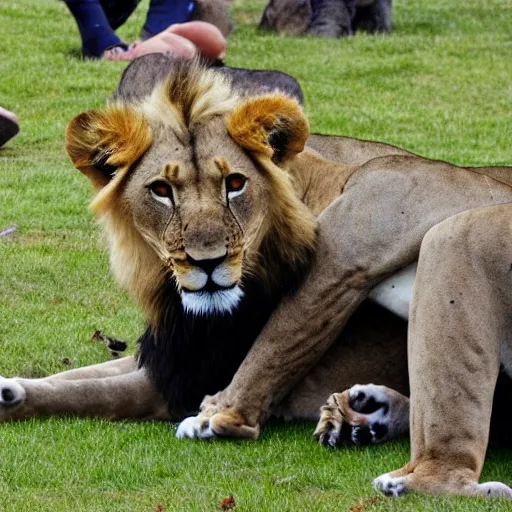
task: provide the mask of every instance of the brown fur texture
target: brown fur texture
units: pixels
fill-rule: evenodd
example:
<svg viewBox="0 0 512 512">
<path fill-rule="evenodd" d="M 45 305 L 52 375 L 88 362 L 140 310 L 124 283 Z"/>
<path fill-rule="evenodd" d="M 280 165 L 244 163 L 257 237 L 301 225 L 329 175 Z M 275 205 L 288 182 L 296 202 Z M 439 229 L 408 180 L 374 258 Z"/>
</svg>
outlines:
<svg viewBox="0 0 512 512">
<path fill-rule="evenodd" d="M 138 299 L 145 311 L 150 327 L 141 339 L 141 345 L 166 347 L 169 353 L 157 356 L 164 374 L 175 371 L 167 358 L 194 380 L 218 367 L 223 376 L 212 389 L 205 388 L 199 398 L 225 387 L 280 298 L 293 292 L 306 276 L 316 238 L 316 215 L 337 197 L 355 167 L 328 163 L 312 150 L 301 151 L 309 129 L 298 103 L 284 96 L 263 96 L 256 103 L 268 109 L 258 142 L 267 147 L 266 154 L 245 149 L 254 138 L 241 122 L 234 122 L 241 112 L 262 115 L 250 100 L 246 104 L 222 76 L 197 64 L 175 61 L 171 67 L 169 80 L 156 80 L 154 90 L 124 101 L 121 96 L 108 108 L 78 116 L 67 128 L 67 149 L 77 167 L 91 179 L 97 195 L 91 204 L 105 230 L 113 270 L 119 283 Z M 183 418 L 183 413 L 156 386 L 160 370 L 137 369 L 138 363 L 131 357 L 111 363 L 73 370 L 40 381 L 0 379 L 1 386 L 12 399 L 5 410 L 0 402 L 0 418 L 7 419 L 62 413 L 108 417 L 114 419 L 130 417 Z M 248 301 L 237 331 L 230 320 L 220 317 L 212 331 L 208 318 L 194 322 L 198 340 L 179 340 L 175 324 L 169 332 L 170 311 L 184 319 L 176 285 L 168 278 L 175 273 L 178 284 L 195 266 L 183 249 L 183 244 L 196 255 L 218 252 L 226 229 L 234 229 L 222 279 L 242 279 L 253 302 Z M 318 408 L 329 392 L 355 383 L 356 367 L 349 359 L 367 358 L 371 332 L 364 333 L 364 315 L 346 332 L 349 339 L 359 340 L 353 353 L 344 351 L 342 342 L 312 373 L 312 379 L 305 379 L 274 413 L 286 417 L 318 417 Z M 218 200 L 218 186 L 234 171 L 247 173 L 250 186 L 243 196 L 234 198 L 238 222 L 245 227 L 243 236 Z M 402 361 L 384 381 L 398 388 L 405 387 L 403 326 L 388 331 L 386 352 L 393 343 Z M 166 222 L 165 206 L 148 199 L 148 188 L 156 180 L 167 180 L 174 188 L 172 222 Z M 200 394 L 201 387 L 180 377 L 175 383 L 170 375 L 168 385 L 186 397 L 194 386 Z M 342 137 L 330 139 L 336 144 L 342 144 L 341 160 L 353 153 Z M 356 157 L 365 161 L 375 155 L 369 142 Z M 228 132 L 225 116 L 231 114 L 230 125 L 240 144 L 236 143 Z M 221 328 L 226 330 L 210 344 L 206 337 Z M 217 354 L 207 354 L 221 338 L 228 345 L 218 347 Z M 326 138 L 321 136 L 316 140 L 327 150 Z M 202 353 L 206 365 L 203 371 L 197 355 Z M 246 119 L 248 125 L 255 127 L 255 117 Z M 350 364 L 340 372 L 339 365 L 345 365 L 345 354 Z M 253 426 L 244 431 L 256 435 Z M 388 146 L 388 155 L 397 151 Z M 199 342 L 206 334 L 205 346 Z M 219 364 L 211 363 L 220 356 Z"/>
<path fill-rule="evenodd" d="M 66 132 L 66 148 L 75 166 L 82 172 L 87 175 L 98 189 L 110 184 L 114 184 L 108 190 L 115 188 L 129 168 L 148 148 L 152 142 L 151 133 L 149 126 L 140 113 L 128 106 L 118 105 L 108 106 L 103 112 L 92 111 L 76 117 L 68 126 Z"/>
<path fill-rule="evenodd" d="M 424 238 L 421 249 L 410 319 L 409 345 L 411 392 L 411 461 L 400 470 L 379 477 L 373 485 L 386 494 L 397 496 L 409 490 L 490 497 L 501 496 L 512 498 L 512 489 L 501 482 L 478 483 L 483 466 L 489 435 L 489 426 L 494 393 L 500 365 L 510 376 L 512 367 L 510 311 L 512 307 L 510 264 L 512 207 L 508 204 L 475 209 L 455 215 L 431 229 Z"/>
<path fill-rule="evenodd" d="M 151 95 L 129 107 L 136 119 L 143 118 L 152 136 L 151 145 L 145 155 L 113 184 L 108 182 L 97 194 L 103 199 L 99 209 L 97 197 L 92 204 L 107 232 L 113 270 L 120 283 L 134 295 L 146 310 L 152 335 L 158 337 L 170 328 L 163 325 L 162 318 L 170 314 L 167 283 L 171 280 L 182 293 L 201 292 L 203 285 L 203 261 L 223 260 L 215 270 L 226 287 L 234 287 L 257 279 L 271 305 L 278 295 L 288 292 L 291 281 L 300 281 L 305 275 L 313 254 L 316 238 L 316 219 L 296 194 L 290 176 L 267 156 L 249 148 L 257 135 L 260 143 L 279 156 L 280 161 L 286 160 L 302 150 L 308 135 L 308 124 L 297 101 L 277 94 L 242 100 L 231 88 L 225 77 L 194 62 L 177 62 L 168 79 L 157 85 Z M 75 135 L 77 120 L 71 124 L 68 146 L 71 158 L 81 154 L 80 168 L 94 174 L 96 146 L 90 149 L 88 162 L 75 147 L 101 137 L 93 133 Z M 140 185 L 151 188 L 151 183 L 164 183 L 173 190 L 169 203 L 171 217 L 160 221 L 155 212 L 168 213 L 142 193 Z M 245 176 L 251 187 L 248 193 L 226 205 L 216 198 L 231 174 Z M 143 366 L 157 364 L 144 348 L 151 346 L 150 338 L 143 337 L 140 362 Z M 177 385 L 160 382 L 161 372 L 152 367 L 151 372 L 164 390 Z M 160 161 L 162 151 L 172 159 L 161 162 L 160 170 L 151 163 L 153 159 Z M 214 143 L 217 132 L 224 130 L 224 144 Z M 108 147 L 110 161 L 116 161 L 116 147 Z M 257 213 L 252 205 L 257 200 L 267 205 Z M 110 115 L 108 109 L 94 115 L 103 119 Z M 97 126 L 89 123 L 86 127 L 94 133 Z M 187 411 L 199 405 L 182 405 Z M 196 149 L 196 144 L 207 146 L 207 150 Z M 171 306 L 179 317 L 180 306 Z M 207 384 L 202 393 L 213 391 Z M 249 149 L 252 159 L 246 156 L 244 149 Z M 108 197 L 103 191 L 111 188 Z M 176 152 L 168 151 L 176 145 Z"/>
<path fill-rule="evenodd" d="M 309 125 L 300 108 L 297 101 L 279 94 L 275 94 L 248 100 L 232 112 L 227 119 L 228 131 L 235 141 L 247 150 L 265 155 L 274 160 L 280 161 L 285 160 L 299 153 L 303 150 L 309 135 Z"/>
<path fill-rule="evenodd" d="M 172 72 L 179 59 L 168 54 L 149 54 L 133 60 L 124 71 L 119 84 L 114 94 L 114 98 L 125 103 L 136 103 L 143 100 L 152 93 L 157 84 L 164 82 Z M 233 91 L 242 96 L 254 96 L 279 91 L 298 100 L 301 105 L 304 101 L 303 92 L 297 80 L 288 74 L 273 70 L 257 70 L 231 67 L 219 62 L 204 64 L 213 67 L 216 72 L 227 77 L 231 82 L 231 87 Z"/>
<path fill-rule="evenodd" d="M 417 488 L 454 492 L 478 478 L 485 449 L 489 396 L 499 364 L 498 347 L 508 327 L 508 302 L 499 303 L 497 293 L 512 289 L 502 284 L 503 263 L 511 252 L 506 242 L 512 189 L 507 169 L 474 171 L 427 159 L 385 145 L 353 140 L 354 156 L 350 150 L 352 140 L 332 138 L 334 162 L 303 146 L 308 128 L 299 106 L 285 97 L 271 96 L 243 100 L 231 91 L 228 82 L 195 63 L 184 63 L 144 101 L 80 116 L 69 127 L 67 149 L 79 169 L 90 177 L 99 195 L 111 187 L 97 212 L 109 238 L 112 265 L 118 280 L 140 300 L 147 314 L 148 328 L 142 337 L 139 357 L 71 371 L 44 379 L 0 379 L 0 419 L 6 420 L 53 414 L 74 414 L 112 418 L 176 419 L 196 410 L 202 396 L 201 414 L 186 419 L 177 430 L 180 437 L 208 437 L 218 435 L 256 439 L 266 418 L 272 414 L 289 418 L 318 418 L 318 408 L 332 392 L 352 387 L 359 380 L 390 386 L 407 394 L 405 322 L 365 300 L 373 288 L 420 259 L 418 290 L 430 282 L 444 263 L 458 263 L 441 249 L 464 255 L 464 265 L 438 273 L 443 298 L 453 290 L 441 287 L 451 281 L 487 291 L 486 307 L 472 303 L 455 314 L 451 342 L 430 352 L 428 339 L 436 340 L 443 327 L 433 321 L 445 321 L 450 302 L 437 310 L 435 294 L 419 294 L 412 315 L 413 348 L 412 352 L 413 390 L 413 465 L 435 454 L 418 474 Z M 203 286 L 207 275 L 229 291 L 240 279 L 246 296 L 229 316 L 213 311 L 188 316 L 183 298 Z M 332 418 L 341 410 L 350 428 L 373 423 L 368 403 L 357 393 L 332 404 Z M 421 366 L 432 357 L 441 366 L 448 351 L 459 380 L 458 408 L 440 398 L 453 366 L 446 365 L 439 374 Z M 434 447 L 424 441 L 433 421 L 446 415 L 475 439 L 464 451 L 450 421 L 433 437 Z M 434 474 L 441 453 L 445 456 L 438 469 L 453 467 L 460 470 L 450 488 L 442 487 Z M 472 352 L 462 350 L 471 333 L 459 330 L 486 325 L 490 335 L 470 341 Z M 391 391 L 382 391 L 376 406 L 384 415 L 395 410 Z M 489 242 L 482 213 L 487 206 L 503 212 L 490 218 Z M 493 256 L 488 260 L 477 249 L 481 238 Z M 433 393 L 440 385 L 439 396 L 430 396 L 421 381 L 428 378 Z M 311 140 L 317 149 L 330 146 L 322 137 Z M 502 343 L 503 363 L 510 364 L 508 345 Z M 472 354 L 487 354 L 485 368 Z M 229 187 L 232 178 L 245 186 Z M 345 151 L 354 160 L 343 164 Z M 480 369 L 480 382 L 472 370 Z M 482 272 L 469 271 L 476 265 Z"/>
<path fill-rule="evenodd" d="M 155 301 L 155 283 L 162 285 L 165 278 L 165 269 L 162 261 L 168 256 L 157 248 L 148 244 L 134 226 L 117 196 L 123 189 L 123 180 L 127 178 L 131 167 L 151 145 L 154 137 L 165 129 L 171 129 L 178 139 L 187 140 L 189 131 L 197 124 L 226 113 L 238 103 L 238 97 L 232 94 L 228 81 L 213 71 L 206 70 L 196 61 L 189 66 L 177 64 L 174 72 L 166 82 L 159 84 L 145 101 L 135 105 L 108 106 L 104 110 L 80 115 L 71 122 L 67 130 L 67 150 L 75 166 L 90 178 L 98 191 L 90 206 L 99 217 L 107 232 L 113 270 L 121 285 L 130 291 L 139 301 L 152 319 L 159 315 Z M 114 180 L 104 169 L 115 171 Z"/>
</svg>

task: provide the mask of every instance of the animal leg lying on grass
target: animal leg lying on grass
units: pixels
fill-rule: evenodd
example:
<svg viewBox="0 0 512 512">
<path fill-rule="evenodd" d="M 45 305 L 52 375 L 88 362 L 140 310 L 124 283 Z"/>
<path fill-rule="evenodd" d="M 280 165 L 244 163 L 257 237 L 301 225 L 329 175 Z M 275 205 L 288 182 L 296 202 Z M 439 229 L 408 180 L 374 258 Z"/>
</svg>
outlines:
<svg viewBox="0 0 512 512">
<path fill-rule="evenodd" d="M 99 378 L 111 377 L 133 372 L 137 370 L 137 363 L 135 357 L 131 356 L 126 356 L 107 362 L 69 370 L 52 375 L 44 378 L 45 381 L 64 380 L 98 379 Z"/>
<path fill-rule="evenodd" d="M 152 383 L 143 369 L 122 373 L 131 365 L 131 361 L 123 361 L 122 365 L 111 363 L 119 363 L 123 359 L 72 371 L 40 379 L 4 378 L 0 376 L 0 420 L 16 420 L 34 417 L 64 414 L 105 418 L 113 420 L 130 419 L 164 420 L 169 418 L 167 405 Z M 116 376 L 108 376 L 114 372 L 118 372 Z"/>
</svg>

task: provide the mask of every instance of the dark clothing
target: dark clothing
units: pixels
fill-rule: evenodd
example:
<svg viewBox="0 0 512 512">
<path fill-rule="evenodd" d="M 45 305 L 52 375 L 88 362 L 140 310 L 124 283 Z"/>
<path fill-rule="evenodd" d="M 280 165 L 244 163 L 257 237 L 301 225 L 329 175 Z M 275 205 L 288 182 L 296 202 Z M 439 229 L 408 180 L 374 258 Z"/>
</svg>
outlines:
<svg viewBox="0 0 512 512">
<path fill-rule="evenodd" d="M 65 0 L 68 7 L 75 19 L 82 39 L 82 52 L 85 57 L 100 57 L 107 48 L 115 46 L 128 48 L 115 33 L 115 30 L 125 22 L 139 4 L 140 0 Z M 148 38 L 164 30 L 174 23 L 182 23 L 191 19 L 195 5 L 195 0 L 151 0 L 143 30 L 143 38 Z"/>
</svg>

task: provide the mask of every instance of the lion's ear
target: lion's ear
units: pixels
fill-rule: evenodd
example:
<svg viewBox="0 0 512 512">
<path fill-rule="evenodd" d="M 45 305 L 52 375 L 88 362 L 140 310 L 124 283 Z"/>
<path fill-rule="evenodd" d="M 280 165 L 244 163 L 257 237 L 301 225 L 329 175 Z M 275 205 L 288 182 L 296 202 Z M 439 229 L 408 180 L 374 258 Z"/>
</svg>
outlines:
<svg viewBox="0 0 512 512">
<path fill-rule="evenodd" d="M 227 118 L 227 128 L 232 138 L 245 149 L 269 156 L 275 162 L 281 162 L 303 150 L 309 134 L 309 125 L 298 102 L 294 99 L 279 93 L 250 98 L 242 102 Z"/>
<path fill-rule="evenodd" d="M 130 107 L 115 104 L 100 111 L 90 111 L 81 114 L 74 118 L 69 124 L 66 131 L 66 149 L 75 167 L 90 178 L 93 183 L 97 188 L 101 188 L 121 179 L 132 165 L 141 157 L 151 144 L 152 138 L 149 126 L 143 116 Z"/>
</svg>

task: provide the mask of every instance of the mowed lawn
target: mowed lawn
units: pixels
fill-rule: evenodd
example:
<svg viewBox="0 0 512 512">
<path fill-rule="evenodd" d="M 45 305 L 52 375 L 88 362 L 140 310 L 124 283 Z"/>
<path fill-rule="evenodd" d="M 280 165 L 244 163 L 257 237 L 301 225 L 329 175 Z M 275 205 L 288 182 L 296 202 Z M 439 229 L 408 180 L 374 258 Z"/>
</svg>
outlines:
<svg viewBox="0 0 512 512">
<path fill-rule="evenodd" d="M 0 230 L 16 224 L 17 233 L 0 239 L 0 374 L 36 377 L 109 359 L 106 346 L 89 340 L 96 328 L 129 341 L 132 352 L 144 320 L 127 295 L 119 290 L 109 274 L 108 258 L 87 205 L 91 195 L 89 184 L 71 165 L 64 151 L 65 124 L 79 112 L 102 105 L 115 86 L 125 64 L 78 60 L 79 41 L 75 25 L 62 2 L 55 0 L 0 0 L 0 104 L 18 113 L 21 121 L 21 134 L 0 151 Z M 267 428 L 258 442 L 215 441 L 211 442 L 176 441 L 175 425 L 55 418 L 0 425 L 0 511 L 220 511 L 220 501 L 233 494 L 238 511 L 317 511 L 436 510 L 444 511 L 511 510 L 509 502 L 409 495 L 399 500 L 381 499 L 371 488 L 372 478 L 407 462 L 410 444 L 406 441 L 376 447 L 331 451 L 316 445 L 312 438 L 313 423 L 274 424 Z M 230 39 L 227 63 L 236 66 L 279 69 L 297 76 L 305 90 L 308 114 L 314 131 L 383 140 L 428 156 L 466 165 L 512 164 L 512 3 L 508 0 L 395 0 L 393 35 L 381 37 L 359 35 L 346 41 L 275 37 L 258 33 L 256 28 L 264 3 L 239 1 L 234 3 L 236 28 Z M 512 452 L 490 452 L 482 479 L 512 482 Z M 136 38 L 144 20 L 146 1 L 119 33 L 129 41 Z"/>
</svg>

